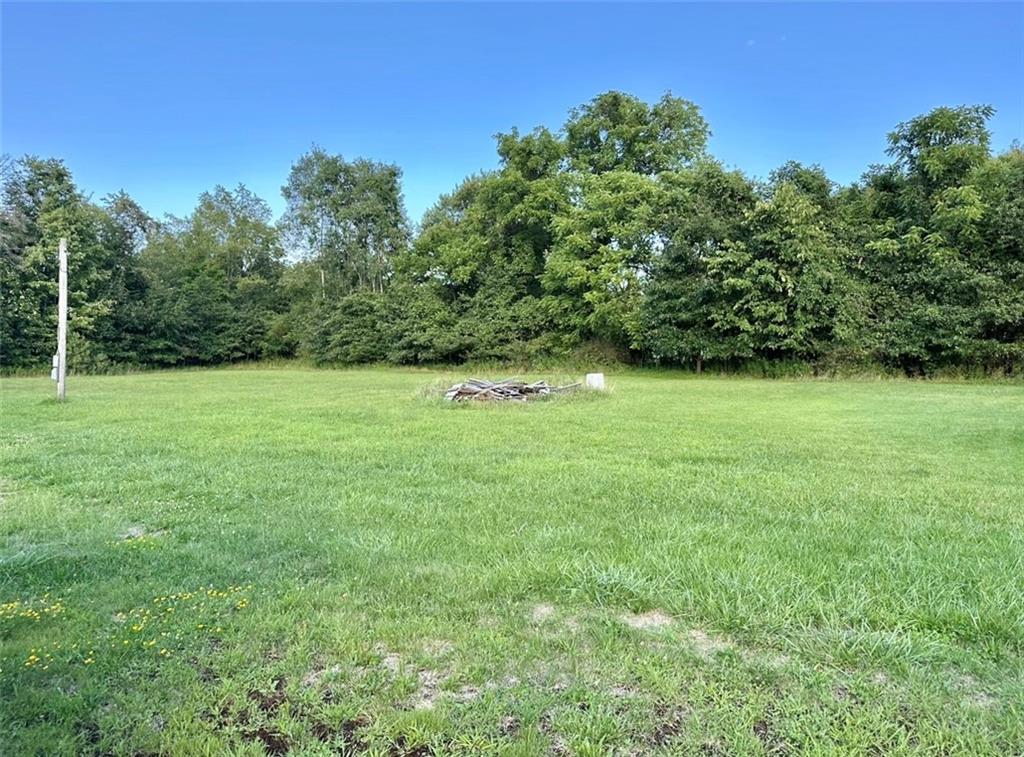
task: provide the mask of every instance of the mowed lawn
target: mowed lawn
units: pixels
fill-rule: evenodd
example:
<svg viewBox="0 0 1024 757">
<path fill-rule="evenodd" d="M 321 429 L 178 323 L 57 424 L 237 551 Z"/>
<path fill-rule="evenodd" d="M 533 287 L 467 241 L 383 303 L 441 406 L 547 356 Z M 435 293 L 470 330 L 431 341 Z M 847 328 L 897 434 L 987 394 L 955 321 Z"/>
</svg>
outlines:
<svg viewBox="0 0 1024 757">
<path fill-rule="evenodd" d="M 610 393 L 520 406 L 452 406 L 423 397 L 423 388 L 468 375 L 385 369 L 322 371 L 287 368 L 162 372 L 116 377 L 71 377 L 68 403 L 58 406 L 46 379 L 3 379 L 0 400 L 0 754 L 553 754 L 1024 753 L 1024 385 L 867 381 L 763 381 L 635 372 L 609 375 Z"/>
</svg>

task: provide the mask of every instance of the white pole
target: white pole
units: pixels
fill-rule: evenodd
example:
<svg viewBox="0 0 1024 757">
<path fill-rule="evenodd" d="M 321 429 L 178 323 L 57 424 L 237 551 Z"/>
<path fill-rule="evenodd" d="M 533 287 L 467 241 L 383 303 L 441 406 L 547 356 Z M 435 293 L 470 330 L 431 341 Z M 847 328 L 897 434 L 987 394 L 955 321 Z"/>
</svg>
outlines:
<svg viewBox="0 0 1024 757">
<path fill-rule="evenodd" d="M 66 238 L 61 238 L 59 244 L 59 274 L 58 317 L 57 372 L 57 394 L 58 400 L 65 401 L 66 393 L 67 330 L 67 310 L 68 306 L 67 297 L 68 274 L 67 259 L 67 242 Z"/>
</svg>

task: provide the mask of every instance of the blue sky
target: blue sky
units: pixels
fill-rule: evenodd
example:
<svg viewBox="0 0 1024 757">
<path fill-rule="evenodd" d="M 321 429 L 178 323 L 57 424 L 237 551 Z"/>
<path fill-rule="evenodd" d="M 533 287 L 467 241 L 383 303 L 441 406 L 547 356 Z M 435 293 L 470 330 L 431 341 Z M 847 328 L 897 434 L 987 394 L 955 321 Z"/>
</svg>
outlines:
<svg viewBox="0 0 1024 757">
<path fill-rule="evenodd" d="M 281 212 L 280 190 L 292 162 L 314 143 L 350 158 L 361 156 L 400 164 L 407 206 L 413 220 L 468 174 L 497 165 L 492 134 L 514 127 L 561 126 L 569 108 L 613 88 L 653 100 L 667 90 L 698 103 L 712 127 L 711 151 L 726 164 L 760 177 L 789 158 L 823 165 L 837 181 L 854 181 L 870 163 L 884 161 L 885 135 L 895 124 L 940 105 L 990 103 L 999 111 L 991 123 L 997 150 L 1024 135 L 1024 4 L 520 4 L 50 4 L 2 4 L 2 150 L 65 158 L 81 188 L 97 199 L 122 187 L 154 214 L 190 212 L 202 190 L 243 182 Z"/>
</svg>

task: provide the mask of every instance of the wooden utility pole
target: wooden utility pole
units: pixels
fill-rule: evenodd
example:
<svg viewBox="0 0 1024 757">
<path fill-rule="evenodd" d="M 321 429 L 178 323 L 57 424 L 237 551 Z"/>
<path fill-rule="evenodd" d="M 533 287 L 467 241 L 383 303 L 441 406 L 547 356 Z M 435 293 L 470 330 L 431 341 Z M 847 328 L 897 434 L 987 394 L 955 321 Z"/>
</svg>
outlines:
<svg viewBox="0 0 1024 757">
<path fill-rule="evenodd" d="M 68 298 L 67 291 L 68 281 L 67 242 L 66 238 L 61 238 L 59 244 L 59 277 L 58 308 L 58 329 L 56 362 L 57 398 L 62 402 L 66 397 L 67 330 L 67 320 Z"/>
</svg>

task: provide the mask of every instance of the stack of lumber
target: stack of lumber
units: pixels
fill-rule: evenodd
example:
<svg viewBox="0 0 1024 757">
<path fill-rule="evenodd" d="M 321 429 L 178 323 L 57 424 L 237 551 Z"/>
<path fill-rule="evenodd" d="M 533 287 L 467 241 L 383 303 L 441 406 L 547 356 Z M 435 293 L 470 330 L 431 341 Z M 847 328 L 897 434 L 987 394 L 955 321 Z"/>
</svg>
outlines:
<svg viewBox="0 0 1024 757">
<path fill-rule="evenodd" d="M 580 385 L 579 383 L 562 386 L 551 386 L 543 380 L 531 383 L 527 383 L 512 378 L 494 382 L 472 378 L 465 382 L 453 385 L 444 395 L 447 401 L 515 401 L 522 402 L 574 389 Z"/>
</svg>

